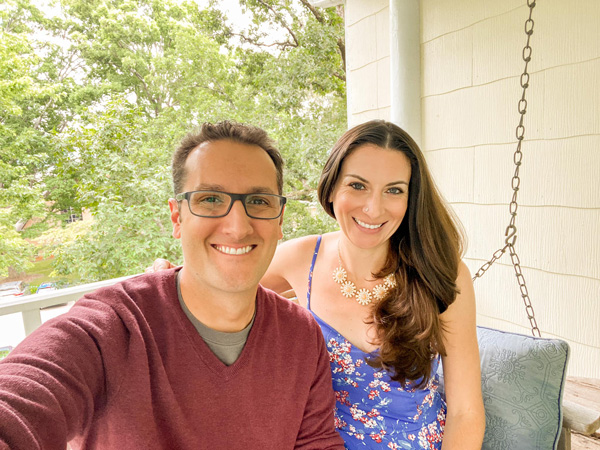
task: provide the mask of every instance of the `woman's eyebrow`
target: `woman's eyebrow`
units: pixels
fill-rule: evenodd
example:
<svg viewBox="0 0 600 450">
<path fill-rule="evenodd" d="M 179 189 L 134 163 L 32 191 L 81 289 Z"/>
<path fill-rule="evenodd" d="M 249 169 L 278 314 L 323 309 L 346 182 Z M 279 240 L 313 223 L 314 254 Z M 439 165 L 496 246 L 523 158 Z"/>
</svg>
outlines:
<svg viewBox="0 0 600 450">
<path fill-rule="evenodd" d="M 399 185 L 399 184 L 408 186 L 409 184 L 408 182 L 401 180 L 397 181 L 391 183 L 389 183 L 385 186 Z"/>
<path fill-rule="evenodd" d="M 357 179 L 363 182 L 368 184 L 370 182 L 369 181 L 362 177 L 358 175 L 354 174 L 348 174 L 344 177 L 352 177 Z M 402 184 L 407 186 L 410 184 L 409 183 L 403 180 L 399 180 L 386 184 L 386 187 L 394 185 Z"/>
<path fill-rule="evenodd" d="M 345 177 L 351 177 L 356 178 L 361 181 L 365 183 L 370 183 L 366 179 L 358 175 L 354 174 L 346 174 Z"/>
</svg>

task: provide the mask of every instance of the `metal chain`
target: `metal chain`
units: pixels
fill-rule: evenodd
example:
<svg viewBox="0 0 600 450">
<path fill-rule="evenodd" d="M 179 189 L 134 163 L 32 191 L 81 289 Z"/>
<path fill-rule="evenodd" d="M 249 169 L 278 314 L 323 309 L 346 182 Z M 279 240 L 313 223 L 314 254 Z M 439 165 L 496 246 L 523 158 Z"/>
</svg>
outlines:
<svg viewBox="0 0 600 450">
<path fill-rule="evenodd" d="M 529 86 L 529 79 L 528 66 L 531 59 L 532 49 L 530 45 L 530 40 L 533 33 L 534 23 L 531 15 L 536 4 L 536 0 L 526 0 L 529 8 L 529 16 L 525 23 L 525 32 L 527 36 L 527 42 L 522 52 L 522 56 L 525 66 L 520 78 L 520 84 L 522 88 L 522 96 L 518 103 L 518 109 L 520 116 L 519 124 L 516 128 L 517 147 L 513 157 L 515 171 L 511 181 L 513 193 L 509 207 L 509 211 L 511 216 L 509 224 L 505 231 L 505 245 L 494 253 L 491 259 L 482 265 L 473 277 L 473 281 L 481 277 L 508 249 L 512 262 L 533 335 L 541 336 L 528 292 L 525 280 L 521 270 L 520 261 L 515 248 L 517 234 L 516 219 L 518 206 L 517 199 L 520 183 L 519 171 L 522 161 L 522 153 L 521 149 L 525 131 L 524 119 L 527 109 L 526 91 Z"/>
</svg>

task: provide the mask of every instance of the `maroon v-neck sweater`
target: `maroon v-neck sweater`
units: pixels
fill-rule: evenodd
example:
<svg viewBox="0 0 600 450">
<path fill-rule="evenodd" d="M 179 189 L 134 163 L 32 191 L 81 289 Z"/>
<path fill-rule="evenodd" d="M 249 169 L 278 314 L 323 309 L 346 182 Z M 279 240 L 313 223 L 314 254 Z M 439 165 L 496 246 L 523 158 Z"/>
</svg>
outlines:
<svg viewBox="0 0 600 450">
<path fill-rule="evenodd" d="M 259 286 L 255 321 L 241 355 L 233 365 L 227 367 L 212 353 L 183 312 L 178 302 L 174 270 L 142 275 L 86 295 L 66 314 L 45 323 L 21 343 L 0 365 L 0 450 L 64 450 L 69 439 L 74 449 L 211 449 L 274 449 L 343 449 L 342 441 L 334 429 L 334 401 L 328 357 L 320 329 L 308 312 Z"/>
</svg>

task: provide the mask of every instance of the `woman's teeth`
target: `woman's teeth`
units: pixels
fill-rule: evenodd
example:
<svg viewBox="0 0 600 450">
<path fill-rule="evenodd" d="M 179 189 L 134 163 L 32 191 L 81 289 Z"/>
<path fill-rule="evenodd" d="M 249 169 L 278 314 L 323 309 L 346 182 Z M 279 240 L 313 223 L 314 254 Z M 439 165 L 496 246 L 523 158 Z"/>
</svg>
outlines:
<svg viewBox="0 0 600 450">
<path fill-rule="evenodd" d="M 382 226 L 384 224 L 371 225 L 361 221 L 355 218 L 354 220 L 361 226 L 368 229 L 376 229 Z"/>
</svg>

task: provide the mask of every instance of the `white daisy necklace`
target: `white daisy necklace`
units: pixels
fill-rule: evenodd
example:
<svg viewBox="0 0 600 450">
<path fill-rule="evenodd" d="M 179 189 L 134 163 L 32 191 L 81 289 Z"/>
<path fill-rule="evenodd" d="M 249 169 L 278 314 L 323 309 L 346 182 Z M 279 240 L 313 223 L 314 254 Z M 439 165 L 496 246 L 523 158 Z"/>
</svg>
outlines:
<svg viewBox="0 0 600 450">
<path fill-rule="evenodd" d="M 340 285 L 340 290 L 343 296 L 347 298 L 354 298 L 360 305 L 368 305 L 374 300 L 379 300 L 383 299 L 389 290 L 396 286 L 396 281 L 393 273 L 388 275 L 378 284 L 371 289 L 362 288 L 358 289 L 354 283 L 348 279 L 348 274 L 342 263 L 338 240 L 338 261 L 339 265 L 334 270 L 332 274 L 334 281 Z"/>
</svg>

